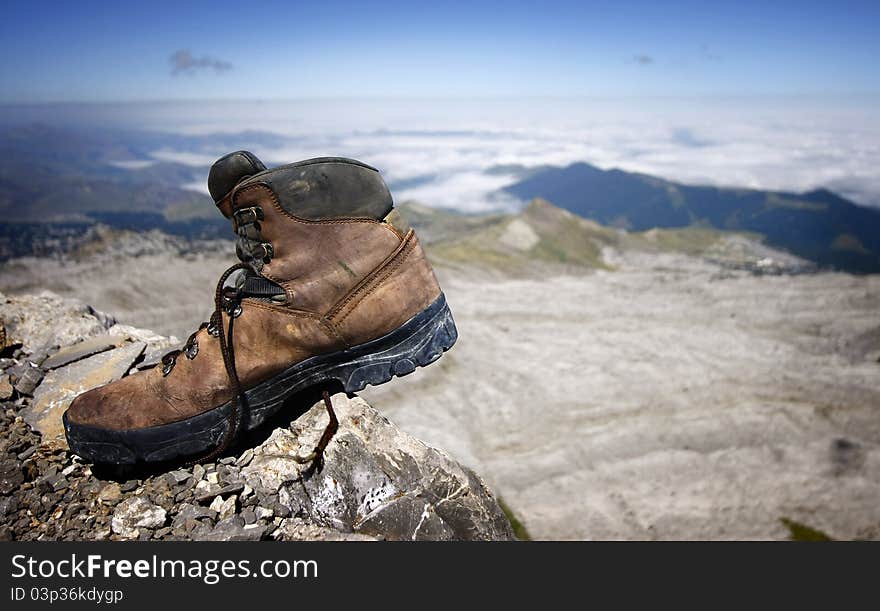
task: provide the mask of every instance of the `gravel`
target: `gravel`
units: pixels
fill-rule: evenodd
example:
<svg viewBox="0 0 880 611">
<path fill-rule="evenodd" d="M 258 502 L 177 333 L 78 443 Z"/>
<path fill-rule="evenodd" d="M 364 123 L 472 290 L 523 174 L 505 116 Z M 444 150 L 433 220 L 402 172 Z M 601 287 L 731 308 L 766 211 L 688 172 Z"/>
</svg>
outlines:
<svg viewBox="0 0 880 611">
<path fill-rule="evenodd" d="M 217 463 L 175 469 L 170 472 L 114 480 L 106 473 L 93 471 L 91 466 L 81 463 L 75 455 L 40 445 L 40 439 L 17 413 L 17 406 L 11 401 L 0 404 L 0 541 L 17 540 L 258 540 L 268 538 L 284 520 L 270 508 L 278 504 L 278 492 L 248 487 L 235 466 L 236 457 Z M 209 469 L 225 484 L 208 494 L 196 491 L 196 482 L 202 482 Z M 240 500 L 245 490 L 250 493 L 246 507 Z"/>
</svg>

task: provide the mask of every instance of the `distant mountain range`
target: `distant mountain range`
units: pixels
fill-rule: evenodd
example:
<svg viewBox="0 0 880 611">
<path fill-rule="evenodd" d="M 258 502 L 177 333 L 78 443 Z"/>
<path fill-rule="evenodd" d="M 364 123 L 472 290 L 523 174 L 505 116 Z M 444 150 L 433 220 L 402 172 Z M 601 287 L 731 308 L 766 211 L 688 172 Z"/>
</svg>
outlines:
<svg viewBox="0 0 880 611">
<path fill-rule="evenodd" d="M 207 195 L 181 186 L 204 181 L 209 167 L 156 160 L 156 151 L 170 150 L 209 159 L 217 152 L 246 148 L 262 149 L 279 147 L 286 141 L 280 136 L 262 132 L 192 136 L 140 131 L 67 129 L 42 125 L 0 127 L 0 259 L 22 255 L 51 253 L 58 244 L 73 243 L 95 223 L 136 231 L 156 229 L 172 234 L 198 238 L 229 238 L 229 228 Z M 650 176 L 618 170 L 602 170 L 583 162 L 564 167 L 498 167 L 487 173 L 519 174 L 521 180 L 503 190 L 525 202 L 539 197 L 582 217 L 607 226 L 638 232 L 656 228 L 698 228 L 752 233 L 761 236 L 769 246 L 783 249 L 817 264 L 859 273 L 880 273 L 880 210 L 861 207 L 829 191 L 819 190 L 801 194 L 754 190 L 685 185 Z M 552 232 L 533 208 L 530 227 L 540 235 L 538 250 L 528 249 L 531 256 L 597 261 L 596 240 L 578 245 L 584 224 L 577 229 L 555 224 Z M 433 231 L 444 230 L 476 240 L 471 246 L 454 239 L 457 249 L 481 248 L 472 230 L 475 226 L 489 232 L 483 238 L 502 236 L 498 215 L 481 217 L 441 215 L 432 219 Z M 512 233 L 503 233 L 507 241 L 523 238 L 523 227 L 515 224 Z M 496 256 L 511 256 L 517 250 L 508 248 Z M 591 224 L 587 233 L 598 235 Z"/>
<path fill-rule="evenodd" d="M 205 157 L 208 151 L 232 150 L 246 146 L 278 146 L 282 139 L 271 134 L 256 132 L 194 136 L 132 130 L 104 129 L 72 129 L 36 124 L 0 128 L 0 260 L 29 255 L 42 256 L 65 253 L 90 238 L 94 225 L 99 223 L 118 229 L 138 231 L 157 230 L 190 238 L 229 238 L 229 226 L 207 195 L 180 186 L 205 180 L 209 168 L 157 160 L 152 155 L 161 150 L 185 151 Z"/>
<path fill-rule="evenodd" d="M 233 150 L 243 145 L 276 146 L 282 141 L 279 137 L 261 132 L 192 136 L 140 131 L 66 129 L 43 125 L 30 125 L 0 129 L 0 214 L 4 223 L 52 223 L 96 220 L 96 215 L 143 213 L 146 225 L 161 223 L 161 218 L 172 223 L 200 217 L 209 221 L 219 218 L 209 196 L 180 186 L 206 181 L 209 163 L 203 167 L 157 160 L 152 155 L 163 149 L 198 153 L 202 151 Z"/>
<path fill-rule="evenodd" d="M 654 228 L 674 228 L 696 226 L 761 234 L 768 245 L 784 249 L 820 265 L 861 273 L 880 273 L 880 210 L 862 207 L 827 190 L 821 189 L 800 194 L 758 190 L 686 185 L 647 175 L 614 169 L 604 170 L 585 163 L 576 163 L 566 167 L 540 168 L 504 190 L 525 202 L 540 197 L 576 214 L 603 224 L 638 231 Z"/>
</svg>

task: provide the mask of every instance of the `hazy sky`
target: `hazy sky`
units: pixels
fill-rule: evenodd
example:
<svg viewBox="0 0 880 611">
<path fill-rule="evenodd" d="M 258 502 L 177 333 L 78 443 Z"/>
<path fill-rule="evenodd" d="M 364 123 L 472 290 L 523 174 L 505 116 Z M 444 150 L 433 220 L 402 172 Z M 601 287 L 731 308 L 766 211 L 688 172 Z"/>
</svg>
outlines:
<svg viewBox="0 0 880 611">
<path fill-rule="evenodd" d="M 880 55 L 880 2 L 729 2 L 712 6 L 707 2 L 558 2 L 307 2 L 152 2 L 7 2 L 0 26 L 1 79 L 0 102 L 184 99 L 289 98 L 316 96 L 396 96 L 587 95 L 592 96 L 880 93 L 877 59 Z"/>
<path fill-rule="evenodd" d="M 880 67 L 880 2 L 729 2 L 710 7 L 708 2 L 609 1 L 399 2 L 95 2 L 80 1 L 60 3 L 8 2 L 0 26 L 0 104 L 0 124 L 20 122 L 147 128 L 187 134 L 262 130 L 285 135 L 285 146 L 256 152 L 277 163 L 321 155 L 351 155 L 380 167 L 399 186 L 397 195 L 474 211 L 504 205 L 494 194 L 515 177 L 488 170 L 503 164 L 543 165 L 584 161 L 696 183 L 797 190 L 826 186 L 867 205 L 880 206 Z M 204 166 L 225 150 L 158 150 L 153 157 Z M 96 102 L 101 104 L 30 104 L 30 102 Z"/>
</svg>

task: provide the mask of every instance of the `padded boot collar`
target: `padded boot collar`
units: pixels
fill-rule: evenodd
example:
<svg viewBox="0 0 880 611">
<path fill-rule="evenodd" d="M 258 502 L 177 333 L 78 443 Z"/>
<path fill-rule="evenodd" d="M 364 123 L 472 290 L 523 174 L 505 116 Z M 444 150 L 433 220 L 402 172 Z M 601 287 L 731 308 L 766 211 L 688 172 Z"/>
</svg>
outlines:
<svg viewBox="0 0 880 611">
<path fill-rule="evenodd" d="M 289 214 L 304 220 L 363 219 L 381 220 L 393 209 L 393 201 L 390 191 L 376 168 L 356 160 L 340 157 L 320 157 L 282 166 L 257 173 L 241 181 L 235 189 L 236 193 L 250 186 L 260 184 L 269 188 L 277 197 L 279 205 Z M 239 206 L 239 202 L 231 202 L 231 207 Z M 226 207 L 228 203 L 224 201 L 217 204 Z"/>
<path fill-rule="evenodd" d="M 244 179 L 266 170 L 266 166 L 252 153 L 242 150 L 225 155 L 216 161 L 211 167 L 208 180 L 209 191 L 216 204 L 225 217 L 229 218 L 232 214 L 231 195 L 236 185 Z"/>
</svg>

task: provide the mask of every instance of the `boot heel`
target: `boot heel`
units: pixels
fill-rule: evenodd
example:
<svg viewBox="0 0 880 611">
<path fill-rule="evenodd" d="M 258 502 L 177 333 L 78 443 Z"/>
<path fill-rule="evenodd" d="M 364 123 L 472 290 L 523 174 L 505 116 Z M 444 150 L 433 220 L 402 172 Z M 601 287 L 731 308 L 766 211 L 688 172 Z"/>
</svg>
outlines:
<svg viewBox="0 0 880 611">
<path fill-rule="evenodd" d="M 389 381 L 395 376 L 400 377 L 410 374 L 418 367 L 426 366 L 435 361 L 454 345 L 458 337 L 458 333 L 452 315 L 442 295 L 434 304 L 420 314 L 412 321 L 394 333 L 405 332 L 394 339 L 395 343 L 380 350 L 362 356 L 338 367 L 334 375 L 348 393 L 362 390 L 368 385 L 378 385 Z M 421 324 L 413 325 L 419 317 L 423 317 Z"/>
</svg>

